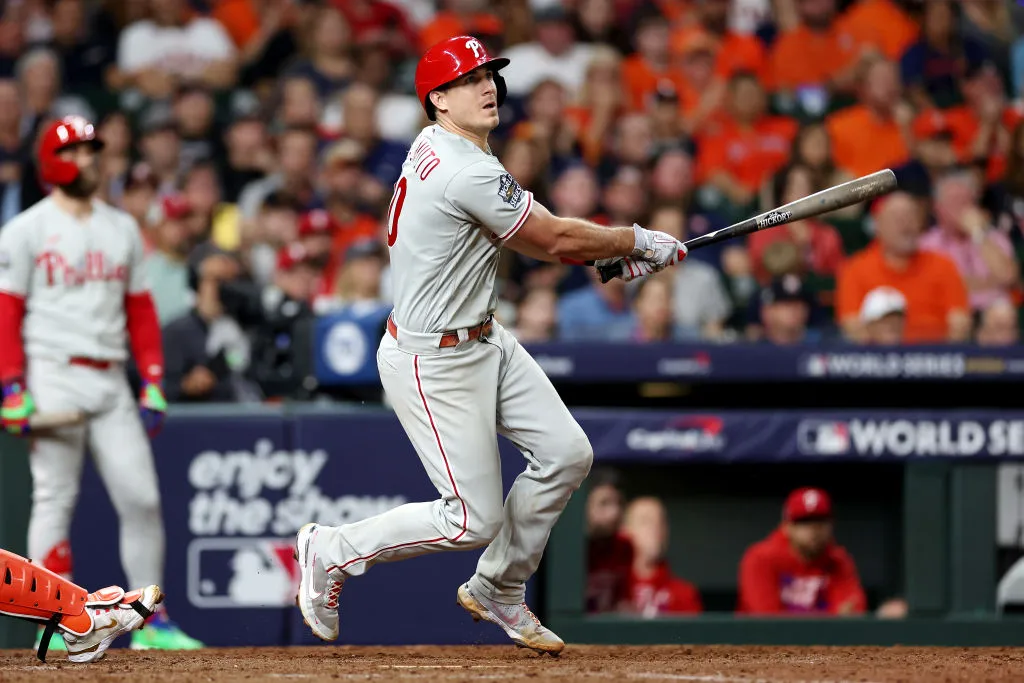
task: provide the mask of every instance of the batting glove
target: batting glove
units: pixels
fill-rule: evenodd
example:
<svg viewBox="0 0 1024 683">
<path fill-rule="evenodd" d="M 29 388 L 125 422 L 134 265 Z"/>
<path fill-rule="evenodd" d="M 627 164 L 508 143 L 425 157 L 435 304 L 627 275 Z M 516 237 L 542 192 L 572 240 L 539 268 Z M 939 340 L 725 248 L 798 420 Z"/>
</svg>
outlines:
<svg viewBox="0 0 1024 683">
<path fill-rule="evenodd" d="M 670 235 L 664 232 L 647 230 L 634 223 L 635 246 L 631 255 L 634 259 L 652 264 L 655 271 L 659 271 L 684 259 L 687 253 L 686 246 Z"/>
<path fill-rule="evenodd" d="M 22 436 L 28 434 L 30 430 L 29 418 L 35 411 L 35 404 L 22 379 L 16 379 L 4 384 L 2 388 L 2 394 L 3 400 L 0 406 L 0 426 L 10 434 Z"/>
<path fill-rule="evenodd" d="M 163 391 L 158 384 L 151 382 L 144 382 L 139 400 L 142 422 L 150 438 L 155 437 L 161 430 L 166 416 L 167 404 Z"/>
</svg>

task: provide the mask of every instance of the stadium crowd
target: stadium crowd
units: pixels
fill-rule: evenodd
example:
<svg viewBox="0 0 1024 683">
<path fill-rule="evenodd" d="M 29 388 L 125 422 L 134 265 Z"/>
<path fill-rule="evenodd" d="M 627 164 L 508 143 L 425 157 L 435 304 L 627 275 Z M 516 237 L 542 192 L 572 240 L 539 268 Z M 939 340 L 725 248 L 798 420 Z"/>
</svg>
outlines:
<svg viewBox="0 0 1024 683">
<path fill-rule="evenodd" d="M 518 181 L 554 212 L 611 224 L 638 223 L 688 239 L 847 179 L 887 167 L 896 170 L 902 190 L 881 200 L 695 251 L 684 265 L 638 283 L 599 285 L 592 269 L 539 263 L 509 252 L 501 265 L 499 319 L 523 340 L 708 340 L 792 344 L 844 339 L 865 343 L 972 341 L 995 346 L 1018 341 L 1024 228 L 1024 39 L 1017 39 L 1024 8 L 1001 0 L 64 0 L 4 2 L 0 47 L 0 222 L 43 197 L 31 156 L 37 130 L 53 117 L 76 112 L 97 121 L 106 146 L 102 153 L 105 198 L 138 218 L 149 251 L 147 265 L 168 347 L 168 390 L 171 400 L 286 393 L 303 373 L 288 349 L 304 343 L 313 316 L 343 307 L 387 306 L 389 296 L 386 224 L 391 192 L 410 142 L 427 122 L 412 85 L 416 59 L 427 46 L 454 35 L 473 34 L 512 63 L 504 72 L 509 91 L 491 147 Z"/>
</svg>

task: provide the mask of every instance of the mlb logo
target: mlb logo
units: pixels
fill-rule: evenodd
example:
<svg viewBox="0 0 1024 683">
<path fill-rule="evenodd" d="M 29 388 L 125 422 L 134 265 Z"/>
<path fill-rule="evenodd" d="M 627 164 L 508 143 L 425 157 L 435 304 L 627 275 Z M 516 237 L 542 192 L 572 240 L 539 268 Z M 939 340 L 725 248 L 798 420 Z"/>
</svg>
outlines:
<svg viewBox="0 0 1024 683">
<path fill-rule="evenodd" d="M 806 357 L 804 363 L 804 370 L 807 376 L 820 377 L 827 375 L 828 365 L 826 356 L 822 354 L 815 354 Z"/>
<path fill-rule="evenodd" d="M 800 452 L 809 455 L 841 455 L 850 451 L 850 440 L 849 427 L 845 422 L 823 421 L 803 421 L 798 428 L 798 448 Z"/>
<path fill-rule="evenodd" d="M 205 609 L 285 607 L 293 605 L 299 579 L 299 568 L 293 558 L 294 540 L 273 538 L 200 538 L 191 542 L 188 552 L 188 590 L 189 600 L 193 606 Z"/>
</svg>

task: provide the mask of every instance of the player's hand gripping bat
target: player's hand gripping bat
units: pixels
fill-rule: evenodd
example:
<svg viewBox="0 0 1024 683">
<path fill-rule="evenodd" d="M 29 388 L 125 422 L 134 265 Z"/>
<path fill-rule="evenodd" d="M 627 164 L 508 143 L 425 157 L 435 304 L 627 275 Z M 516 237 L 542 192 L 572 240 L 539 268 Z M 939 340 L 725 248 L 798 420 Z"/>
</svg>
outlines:
<svg viewBox="0 0 1024 683">
<path fill-rule="evenodd" d="M 735 237 L 746 235 L 761 230 L 809 218 L 879 197 L 897 189 L 897 180 L 892 170 L 886 169 L 831 187 L 719 230 L 689 240 L 684 243 L 688 252 Z M 606 283 L 620 274 L 622 266 L 621 260 L 598 266 L 602 282 Z"/>
</svg>

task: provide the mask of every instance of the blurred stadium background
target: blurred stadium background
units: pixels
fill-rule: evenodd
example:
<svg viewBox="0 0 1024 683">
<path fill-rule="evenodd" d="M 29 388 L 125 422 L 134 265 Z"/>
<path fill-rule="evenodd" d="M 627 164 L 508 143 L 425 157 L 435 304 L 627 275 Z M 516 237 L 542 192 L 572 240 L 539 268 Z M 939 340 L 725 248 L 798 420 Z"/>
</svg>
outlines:
<svg viewBox="0 0 1024 683">
<path fill-rule="evenodd" d="M 32 153 L 36 132 L 53 117 L 79 112 L 96 121 L 105 140 L 103 197 L 139 220 L 164 337 L 171 418 L 155 443 L 167 529 L 169 610 L 186 631 L 212 646 L 309 643 L 292 600 L 291 534 L 305 521 L 348 522 L 434 493 L 378 386 L 374 353 L 390 308 L 385 216 L 408 144 L 426 123 L 411 82 L 418 54 L 436 41 L 468 32 L 513 61 L 504 73 L 510 92 L 491 146 L 508 170 L 551 210 L 608 224 L 640 223 L 687 239 L 850 178 L 888 167 L 897 173 L 902 191 L 885 199 L 695 252 L 684 264 L 637 285 L 599 284 L 586 268 L 542 264 L 509 252 L 501 264 L 499 318 L 540 361 L 591 437 L 598 463 L 555 532 L 541 573 L 531 584 L 531 604 L 566 640 L 580 642 L 669 642 L 1021 644 L 1024 632 L 1007 624 L 1024 599 L 1024 419 L 1018 386 L 1024 370 L 1020 336 L 1024 240 L 1024 7 L 1005 0 L 4 0 L 0 26 L 0 225 L 42 197 Z M 342 642 L 376 644 L 502 642 L 500 633 L 470 628 L 451 602 L 476 557 L 449 554 L 376 568 L 343 595 Z M 853 602 L 799 581 L 763 612 L 788 619 L 746 620 L 741 561 L 747 549 L 777 529 L 829 515 L 864 593 Z M 91 586 L 118 580 L 115 516 L 105 501 L 96 509 L 80 509 L 72 539 L 77 580 Z M 0 441 L 0 543 L 22 552 L 30 493 L 24 443 Z M 0 646 L 29 643 L 30 629 L 2 623 Z M 503 442 L 507 488 L 523 461 Z M 402 604 L 407 620 L 385 619 L 391 604 Z"/>
</svg>

